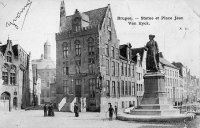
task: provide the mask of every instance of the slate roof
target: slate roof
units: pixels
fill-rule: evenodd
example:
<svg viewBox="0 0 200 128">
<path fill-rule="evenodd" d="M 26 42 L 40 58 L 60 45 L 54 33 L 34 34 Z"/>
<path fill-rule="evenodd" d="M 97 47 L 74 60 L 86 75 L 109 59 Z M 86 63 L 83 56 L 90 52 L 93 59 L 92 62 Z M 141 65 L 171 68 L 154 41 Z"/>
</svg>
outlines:
<svg viewBox="0 0 200 128">
<path fill-rule="evenodd" d="M 36 60 L 32 60 L 32 64 L 36 64 L 37 65 L 37 69 L 55 69 L 56 67 L 55 62 L 53 60 L 49 59 L 38 59 Z"/>
<path fill-rule="evenodd" d="M 13 47 L 12 45 L 13 52 L 15 56 L 18 56 L 18 45 L 14 45 Z"/>
<path fill-rule="evenodd" d="M 105 7 L 96 9 L 85 12 L 81 12 L 89 16 L 89 20 L 90 22 L 89 26 L 94 26 L 99 25 L 101 26 L 103 22 L 103 20 L 105 16 L 108 6 Z M 71 16 L 66 16 L 66 28 L 67 30 L 71 30 L 72 29 L 72 25 L 71 20 L 73 15 L 69 15 Z"/>
<path fill-rule="evenodd" d="M 12 45 L 12 49 L 15 56 L 18 56 L 18 45 L 14 45 L 13 47 Z M 6 50 L 7 46 L 7 44 L 3 45 L 0 46 L 0 51 L 4 54 Z"/>
<path fill-rule="evenodd" d="M 122 59 L 127 59 L 126 50 L 127 45 L 125 44 L 119 46 L 120 54 L 120 55 Z"/>
<path fill-rule="evenodd" d="M 164 65 L 168 66 L 172 68 L 179 69 L 179 68 L 175 66 L 165 59 L 160 57 L 159 56 L 160 62 L 163 66 Z"/>
<path fill-rule="evenodd" d="M 179 68 L 179 75 L 182 76 L 183 76 L 181 69 L 183 67 L 184 67 L 182 63 L 180 62 L 173 62 L 172 64 Z"/>
</svg>

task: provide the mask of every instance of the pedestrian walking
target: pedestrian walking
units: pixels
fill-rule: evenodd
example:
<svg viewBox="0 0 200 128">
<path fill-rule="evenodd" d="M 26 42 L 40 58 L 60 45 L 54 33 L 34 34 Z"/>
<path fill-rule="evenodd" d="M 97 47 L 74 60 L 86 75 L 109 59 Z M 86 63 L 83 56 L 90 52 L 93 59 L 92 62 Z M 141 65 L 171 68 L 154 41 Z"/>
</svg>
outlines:
<svg viewBox="0 0 200 128">
<path fill-rule="evenodd" d="M 115 113 L 117 119 L 117 117 L 118 109 L 116 105 L 115 106 Z"/>
<path fill-rule="evenodd" d="M 51 106 L 51 116 L 54 116 L 54 107 L 52 103 Z"/>
<path fill-rule="evenodd" d="M 47 105 L 45 104 L 43 108 L 44 110 L 44 117 L 48 116 L 47 115 Z"/>
<path fill-rule="evenodd" d="M 74 104 L 74 109 L 75 117 L 78 117 L 79 115 L 79 109 L 77 103 Z"/>
<path fill-rule="evenodd" d="M 51 116 L 51 105 L 49 103 L 48 108 L 48 116 Z"/>
<path fill-rule="evenodd" d="M 113 116 L 114 109 L 113 108 L 111 104 L 110 103 L 110 108 L 108 109 L 109 115 L 109 120 L 112 120 Z"/>
</svg>

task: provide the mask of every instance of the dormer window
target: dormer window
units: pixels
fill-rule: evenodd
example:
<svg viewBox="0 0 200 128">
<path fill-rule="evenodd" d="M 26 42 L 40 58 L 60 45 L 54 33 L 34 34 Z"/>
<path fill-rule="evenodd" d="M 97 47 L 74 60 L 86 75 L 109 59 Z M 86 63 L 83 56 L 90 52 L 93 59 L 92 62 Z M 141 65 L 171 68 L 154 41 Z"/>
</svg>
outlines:
<svg viewBox="0 0 200 128">
<path fill-rule="evenodd" d="M 76 17 L 73 22 L 74 22 L 76 32 L 77 30 L 78 32 L 81 28 L 81 21 L 79 20 L 82 20 L 78 17 Z"/>
<path fill-rule="evenodd" d="M 6 61 L 11 63 L 12 61 L 12 53 L 9 51 L 8 50 L 6 57 Z"/>
</svg>

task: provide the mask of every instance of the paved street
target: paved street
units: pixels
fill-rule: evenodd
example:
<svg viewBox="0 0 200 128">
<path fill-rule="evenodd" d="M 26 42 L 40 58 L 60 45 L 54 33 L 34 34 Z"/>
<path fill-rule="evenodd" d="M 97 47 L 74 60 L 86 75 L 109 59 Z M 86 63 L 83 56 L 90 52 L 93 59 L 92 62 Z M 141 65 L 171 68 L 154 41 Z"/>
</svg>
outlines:
<svg viewBox="0 0 200 128">
<path fill-rule="evenodd" d="M 80 113 L 80 117 L 76 118 L 75 116 L 74 118 L 74 113 L 64 112 L 55 112 L 55 117 L 43 117 L 43 111 L 39 110 L 32 110 L 28 111 L 20 110 L 21 111 L 4 112 L 0 112 L 0 127 L 3 128 L 174 128 L 174 124 L 159 124 L 149 123 L 129 122 L 125 122 L 117 120 L 110 121 L 106 118 L 109 116 L 104 113 L 102 114 L 96 113 Z M 183 124 L 178 126 L 176 124 L 176 128 L 177 127 L 183 128 Z"/>
</svg>

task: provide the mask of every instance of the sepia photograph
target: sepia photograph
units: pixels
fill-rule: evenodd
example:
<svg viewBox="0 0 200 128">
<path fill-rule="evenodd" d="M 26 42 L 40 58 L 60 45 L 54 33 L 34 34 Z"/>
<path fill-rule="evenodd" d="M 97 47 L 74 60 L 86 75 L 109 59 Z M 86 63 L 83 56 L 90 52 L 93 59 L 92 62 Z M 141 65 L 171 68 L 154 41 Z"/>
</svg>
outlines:
<svg viewBox="0 0 200 128">
<path fill-rule="evenodd" d="M 154 0 L 0 0 L 0 128 L 200 128 L 200 0 Z"/>
</svg>

